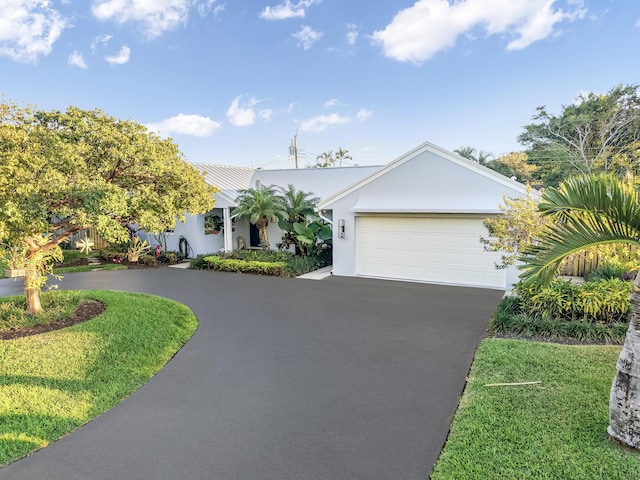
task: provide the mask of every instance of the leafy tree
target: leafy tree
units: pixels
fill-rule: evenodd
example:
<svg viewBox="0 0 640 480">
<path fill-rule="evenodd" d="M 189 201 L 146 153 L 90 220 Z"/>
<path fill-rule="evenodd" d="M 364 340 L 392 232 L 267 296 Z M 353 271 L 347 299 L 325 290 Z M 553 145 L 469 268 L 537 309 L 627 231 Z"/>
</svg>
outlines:
<svg viewBox="0 0 640 480">
<path fill-rule="evenodd" d="M 126 242 L 129 237 L 128 225 L 135 224 L 151 233 L 175 226 L 176 218 L 184 220 L 184 213 L 202 213 L 212 208 L 215 189 L 207 185 L 202 174 L 184 160 L 176 145 L 169 139 L 161 139 L 133 121 L 118 120 L 98 110 L 85 111 L 71 106 L 65 111 L 39 111 L 4 101 L 0 105 L 0 238 L 24 254 L 25 274 L 24 281 L 28 312 L 42 311 L 39 293 L 45 281 L 46 261 L 59 255 L 59 244 L 79 230 L 92 226 L 109 242 Z"/>
<path fill-rule="evenodd" d="M 504 268 L 514 264 L 519 254 L 523 252 L 534 240 L 549 221 L 549 217 L 544 217 L 539 213 L 537 204 L 538 194 L 529 187 L 527 190 L 528 196 L 514 199 L 504 197 L 504 205 L 498 206 L 503 214 L 485 219 L 483 223 L 489 234 L 489 238 L 481 237 L 481 241 L 484 245 L 485 251 L 502 252 L 500 264 L 496 264 L 496 268 Z"/>
<path fill-rule="evenodd" d="M 524 152 L 511 152 L 487 163 L 486 166 L 491 169 L 508 177 L 516 177 L 517 180 L 524 183 L 530 183 L 534 181 L 536 172 L 538 168 L 537 166 L 528 162 L 528 155 Z"/>
<path fill-rule="evenodd" d="M 591 247 L 608 244 L 626 244 L 640 246 L 640 205 L 637 184 L 630 180 L 624 181 L 610 174 L 599 174 L 571 178 L 565 181 L 557 188 L 549 187 L 543 195 L 538 208 L 544 216 L 553 216 L 558 219 L 542 230 L 535 243 L 530 244 L 520 257 L 524 264 L 523 280 L 526 284 L 547 283 L 554 277 L 563 259 L 570 254 Z M 624 344 L 617 363 L 617 372 L 612 385 L 609 404 L 610 416 L 609 434 L 624 445 L 635 449 L 640 448 L 640 334 L 640 272 L 634 281 L 635 287 L 631 295 L 632 314 Z"/>
<path fill-rule="evenodd" d="M 275 186 L 265 186 L 258 183 L 255 188 L 241 190 L 237 200 L 238 207 L 233 211 L 237 218 L 248 218 L 251 223 L 257 226 L 259 233 L 261 246 L 265 249 L 269 249 L 269 240 L 267 230 L 269 222 L 277 222 L 283 219 L 287 218 L 287 211 L 278 194 Z"/>
<path fill-rule="evenodd" d="M 571 175 L 589 173 L 630 171 L 637 174 L 640 151 L 640 98 L 637 93 L 638 85 L 619 85 L 603 96 L 592 93 L 580 95 L 574 103 L 562 106 L 562 112 L 558 115 L 549 114 L 545 106 L 539 107 L 534 117 L 535 123 L 525 126 L 525 130 L 517 139 L 527 147 L 530 160 L 541 167 L 540 173 L 546 185 L 552 184 Z"/>
</svg>

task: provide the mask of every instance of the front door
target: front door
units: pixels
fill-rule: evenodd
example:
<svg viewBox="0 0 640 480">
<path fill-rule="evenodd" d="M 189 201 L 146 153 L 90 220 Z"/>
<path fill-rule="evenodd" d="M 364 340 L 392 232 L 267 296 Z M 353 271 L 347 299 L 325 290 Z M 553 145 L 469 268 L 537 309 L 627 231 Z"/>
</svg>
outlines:
<svg viewBox="0 0 640 480">
<path fill-rule="evenodd" d="M 250 224 L 250 246 L 253 247 L 260 247 L 260 240 L 259 231 L 255 224 Z"/>
</svg>

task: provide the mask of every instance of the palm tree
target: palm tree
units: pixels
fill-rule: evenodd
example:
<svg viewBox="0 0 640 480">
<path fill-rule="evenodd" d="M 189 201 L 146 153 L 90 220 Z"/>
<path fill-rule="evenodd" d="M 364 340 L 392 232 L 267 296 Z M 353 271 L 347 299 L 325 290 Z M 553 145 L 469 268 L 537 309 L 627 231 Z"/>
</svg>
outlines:
<svg viewBox="0 0 640 480">
<path fill-rule="evenodd" d="M 291 184 L 289 184 L 287 190 L 281 187 L 278 189 L 280 193 L 279 197 L 287 212 L 287 218 L 289 222 L 294 223 L 302 221 L 308 217 L 315 215 L 315 206 L 320 201 L 320 197 L 315 197 L 312 192 L 305 192 L 297 189 Z"/>
<path fill-rule="evenodd" d="M 236 218 L 248 218 L 251 223 L 256 225 L 259 233 L 261 246 L 266 249 L 270 248 L 267 230 L 268 222 L 275 222 L 287 218 L 287 212 L 276 192 L 276 187 L 272 185 L 268 187 L 257 183 L 256 188 L 241 190 L 239 195 L 236 200 L 238 205 L 234 212 Z"/>
<path fill-rule="evenodd" d="M 564 258 L 570 254 L 587 248 L 605 244 L 620 243 L 640 246 L 640 203 L 636 184 L 632 181 L 623 181 L 612 175 L 601 174 L 576 177 L 566 180 L 557 188 L 548 188 L 543 195 L 538 208 L 545 215 L 552 215 L 558 220 L 543 230 L 535 243 L 525 249 L 520 259 L 524 262 L 522 278 L 524 282 L 535 282 L 546 283 L 552 279 Z M 617 371 L 611 387 L 609 408 L 610 416 L 609 435 L 626 446 L 640 449 L 640 271 L 634 282 L 634 287 L 631 297 L 631 318 L 622 350 L 617 363 Z"/>
</svg>

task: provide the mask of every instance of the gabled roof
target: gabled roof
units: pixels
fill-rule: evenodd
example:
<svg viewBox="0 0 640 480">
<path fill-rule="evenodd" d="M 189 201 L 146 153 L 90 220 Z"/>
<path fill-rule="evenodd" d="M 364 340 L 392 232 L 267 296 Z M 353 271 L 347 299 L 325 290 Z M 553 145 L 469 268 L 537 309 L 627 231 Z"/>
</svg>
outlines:
<svg viewBox="0 0 640 480">
<path fill-rule="evenodd" d="M 381 166 L 288 169 L 269 170 L 255 169 L 244 167 L 226 166 L 201 163 L 192 163 L 197 168 L 205 173 L 205 179 L 208 184 L 219 187 L 222 191 L 215 195 L 227 206 L 233 202 L 237 196 L 239 190 L 254 188 L 257 181 L 266 186 L 274 185 L 286 188 L 291 184 L 298 190 L 306 192 L 311 192 L 322 200 L 356 182 L 380 169 Z"/>
<path fill-rule="evenodd" d="M 526 194 L 526 186 L 501 174 L 458 155 L 428 142 L 426 142 L 421 145 L 353 184 L 343 189 L 324 199 L 317 205 L 320 210 L 331 209 L 331 205 L 346 196 L 356 191 L 361 188 L 418 156 L 426 152 L 430 152 L 491 180 L 499 183 L 513 190 Z"/>
</svg>

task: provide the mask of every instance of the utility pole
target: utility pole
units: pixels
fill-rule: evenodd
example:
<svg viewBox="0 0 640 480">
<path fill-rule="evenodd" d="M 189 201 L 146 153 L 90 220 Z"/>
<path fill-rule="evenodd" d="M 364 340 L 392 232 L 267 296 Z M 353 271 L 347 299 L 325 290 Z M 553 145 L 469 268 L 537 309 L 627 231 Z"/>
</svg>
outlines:
<svg viewBox="0 0 640 480">
<path fill-rule="evenodd" d="M 289 151 L 290 155 L 294 155 L 295 161 L 295 168 L 298 169 L 298 159 L 297 138 L 297 130 L 296 133 L 293 138 L 292 142 L 289 148 Z"/>
</svg>

